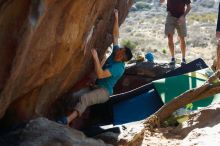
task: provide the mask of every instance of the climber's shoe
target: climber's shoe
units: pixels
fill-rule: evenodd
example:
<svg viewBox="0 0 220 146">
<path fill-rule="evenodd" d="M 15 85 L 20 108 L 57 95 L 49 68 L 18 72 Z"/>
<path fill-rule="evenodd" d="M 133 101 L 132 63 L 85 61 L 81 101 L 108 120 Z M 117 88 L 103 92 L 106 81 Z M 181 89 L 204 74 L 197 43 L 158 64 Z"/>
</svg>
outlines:
<svg viewBox="0 0 220 146">
<path fill-rule="evenodd" d="M 66 125 L 68 124 L 68 121 L 66 116 L 62 116 L 64 117 L 60 117 L 60 118 L 56 120 L 56 122 L 61 124 Z"/>
</svg>

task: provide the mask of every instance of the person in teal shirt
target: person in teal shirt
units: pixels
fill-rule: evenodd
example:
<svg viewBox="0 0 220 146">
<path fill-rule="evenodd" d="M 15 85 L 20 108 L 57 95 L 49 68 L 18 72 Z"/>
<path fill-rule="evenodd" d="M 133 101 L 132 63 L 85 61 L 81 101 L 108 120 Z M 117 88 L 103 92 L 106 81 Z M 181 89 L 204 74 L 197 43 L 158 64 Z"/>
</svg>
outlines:
<svg viewBox="0 0 220 146">
<path fill-rule="evenodd" d="M 100 103 L 103 103 L 109 100 L 111 94 L 112 96 L 113 92 L 113 88 L 117 82 L 123 74 L 125 70 L 125 62 L 130 60 L 132 58 L 132 54 L 130 49 L 126 47 L 120 48 L 118 45 L 119 32 L 118 17 L 118 10 L 115 10 L 114 15 L 115 15 L 115 19 L 113 31 L 113 51 L 112 53 L 106 61 L 103 66 L 98 57 L 96 49 L 91 49 L 92 56 L 94 61 L 95 71 L 96 74 L 98 79 L 96 81 L 96 85 L 97 87 L 93 90 L 90 91 L 83 94 L 79 97 L 79 101 L 73 109 L 72 113 L 59 119 L 57 122 L 68 125 L 83 113 L 86 109 L 89 106 Z"/>
<path fill-rule="evenodd" d="M 102 70 L 104 70 L 108 69 L 111 74 L 112 75 L 106 78 L 98 79 L 97 78 L 96 83 L 97 85 L 104 88 L 108 90 L 110 96 L 111 95 L 113 94 L 113 88 L 116 83 L 120 78 L 123 74 L 125 69 L 125 63 L 120 61 L 120 62 L 115 61 L 114 58 L 114 53 L 118 50 L 120 49 L 118 45 L 116 45 L 113 47 L 113 51 L 109 58 L 108 58 L 106 62 L 102 68 L 104 69 Z"/>
</svg>

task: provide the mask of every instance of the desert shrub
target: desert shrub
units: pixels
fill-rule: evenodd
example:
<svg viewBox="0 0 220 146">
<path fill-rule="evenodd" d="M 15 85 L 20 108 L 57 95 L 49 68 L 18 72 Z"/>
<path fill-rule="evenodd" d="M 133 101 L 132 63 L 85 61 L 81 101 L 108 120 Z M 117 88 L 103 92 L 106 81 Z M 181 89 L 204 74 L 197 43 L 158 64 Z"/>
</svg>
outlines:
<svg viewBox="0 0 220 146">
<path fill-rule="evenodd" d="M 144 23 L 146 21 L 142 19 L 141 21 L 140 19 L 140 23 Z"/>
<path fill-rule="evenodd" d="M 174 127 L 178 126 L 178 124 L 177 120 L 174 115 L 172 115 L 166 119 L 162 124 L 163 127 L 173 126 Z"/>
<path fill-rule="evenodd" d="M 145 52 L 145 48 L 141 48 L 141 51 L 144 52 Z"/>
<path fill-rule="evenodd" d="M 138 45 L 137 42 L 132 41 L 128 39 L 124 39 L 121 41 L 121 45 L 124 46 L 128 47 L 133 51 L 136 47 Z"/>
<path fill-rule="evenodd" d="M 132 27 L 126 27 L 125 31 L 126 29 L 126 32 L 131 32 L 132 31 Z"/>
<path fill-rule="evenodd" d="M 213 8 L 215 4 L 215 1 L 211 0 L 203 0 L 200 5 L 207 8 Z"/>
<path fill-rule="evenodd" d="M 193 108 L 193 104 L 191 103 L 190 103 L 188 104 L 183 108 L 181 108 L 174 112 L 170 117 L 166 119 L 164 123 L 162 125 L 166 127 L 169 126 L 178 126 L 180 122 L 181 123 L 185 121 L 189 118 L 189 115 Z"/>
<path fill-rule="evenodd" d="M 163 54 L 166 54 L 167 53 L 166 48 L 163 48 L 162 50 Z"/>
<path fill-rule="evenodd" d="M 144 37 L 144 34 L 139 32 L 134 35 L 137 37 Z"/>
<path fill-rule="evenodd" d="M 150 4 L 149 4 L 145 2 L 137 2 L 135 5 L 138 10 L 150 10 L 151 8 Z"/>
<path fill-rule="evenodd" d="M 188 20 L 191 24 L 193 21 L 204 22 L 211 22 L 215 23 L 217 16 L 217 14 L 213 13 L 209 13 L 197 14 L 193 13 L 195 14 L 190 14 L 187 19 L 188 19 Z"/>
<path fill-rule="evenodd" d="M 189 110 L 192 110 L 193 108 L 193 103 L 188 103 L 190 104 L 187 104 L 185 108 Z"/>
</svg>

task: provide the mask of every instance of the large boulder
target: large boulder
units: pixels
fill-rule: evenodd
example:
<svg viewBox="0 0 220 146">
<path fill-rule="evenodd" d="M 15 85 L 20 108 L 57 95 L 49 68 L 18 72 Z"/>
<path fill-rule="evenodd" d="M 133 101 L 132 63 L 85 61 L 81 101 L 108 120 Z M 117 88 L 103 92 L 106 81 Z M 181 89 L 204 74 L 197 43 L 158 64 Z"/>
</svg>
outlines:
<svg viewBox="0 0 220 146">
<path fill-rule="evenodd" d="M 34 117 L 43 116 L 49 117 L 50 110 L 60 110 L 52 106 L 59 96 L 68 91 L 72 88 L 84 86 L 88 80 L 87 77 L 92 69 L 92 61 L 90 49 L 94 47 L 97 48 L 100 58 L 104 56 L 105 51 L 112 41 L 112 31 L 114 19 L 113 12 L 115 8 L 119 9 L 120 25 L 127 15 L 129 9 L 132 4 L 132 0 L 113 0 L 109 1 L 105 0 L 66 0 L 62 1 L 42 0 L 0 0 L 0 50 L 0 111 L 1 125 L 8 124 L 10 125 L 19 122 L 28 120 Z"/>
<path fill-rule="evenodd" d="M 91 138 L 86 137 L 83 133 L 77 130 L 70 128 L 67 127 L 48 120 L 44 118 L 38 118 L 33 120 L 32 120 L 23 128 L 18 129 L 2 137 L 0 137 L 0 145 L 3 146 L 12 146 L 16 145 L 17 146 L 74 146 L 110 146 L 110 144 L 105 144 L 102 140 L 98 140 Z"/>
<path fill-rule="evenodd" d="M 127 67 L 125 72 L 124 74 L 117 84 L 114 89 L 115 93 L 127 92 L 150 82 L 154 80 L 158 79 L 164 74 L 172 70 L 172 69 L 168 63 L 159 63 L 155 62 L 141 61 L 143 62 L 138 62 L 134 63 Z"/>
<path fill-rule="evenodd" d="M 3 146 L 60 146 L 108 146 L 112 145 L 119 146 L 117 145 L 124 146 L 136 146 L 141 145 L 142 141 L 144 137 L 144 128 L 143 124 L 139 123 L 134 125 L 125 125 L 121 131 L 121 133 L 107 132 L 98 135 L 92 138 L 87 137 L 81 132 L 77 130 L 57 123 L 49 120 L 45 118 L 39 118 L 32 120 L 23 126 L 21 126 L 13 131 L 8 133 L 3 136 L 0 135 L 0 145 Z"/>
</svg>

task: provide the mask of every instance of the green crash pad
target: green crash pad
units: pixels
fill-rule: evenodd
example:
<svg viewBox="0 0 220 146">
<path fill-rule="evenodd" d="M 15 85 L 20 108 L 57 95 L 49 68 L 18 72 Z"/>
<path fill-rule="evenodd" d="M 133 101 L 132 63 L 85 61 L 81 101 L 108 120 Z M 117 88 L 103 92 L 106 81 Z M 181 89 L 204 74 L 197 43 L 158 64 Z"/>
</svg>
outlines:
<svg viewBox="0 0 220 146">
<path fill-rule="evenodd" d="M 188 90 L 198 87 L 204 84 L 204 83 L 208 78 L 205 74 L 206 71 L 208 70 L 204 71 L 192 72 L 187 74 L 171 77 L 166 78 L 154 81 L 153 83 L 163 102 L 166 103 L 170 101 L 181 94 Z M 216 102 L 220 101 L 220 94 L 216 94 L 216 95 L 210 97 L 197 101 L 193 102 L 193 109 L 191 110 L 196 110 L 202 107 L 205 107 Z"/>
</svg>

